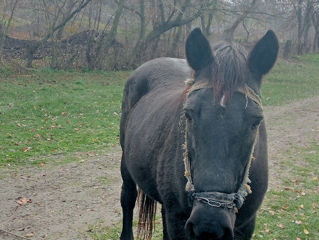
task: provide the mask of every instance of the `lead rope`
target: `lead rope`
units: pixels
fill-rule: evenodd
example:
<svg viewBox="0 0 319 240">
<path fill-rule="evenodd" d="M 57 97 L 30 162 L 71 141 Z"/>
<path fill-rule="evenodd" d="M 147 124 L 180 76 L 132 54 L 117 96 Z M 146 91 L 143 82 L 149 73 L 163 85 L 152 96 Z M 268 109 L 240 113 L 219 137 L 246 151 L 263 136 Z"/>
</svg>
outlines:
<svg viewBox="0 0 319 240">
<path fill-rule="evenodd" d="M 186 120 L 186 122 L 185 140 L 183 145 L 184 151 L 184 156 L 183 154 L 184 159 L 184 163 L 185 169 L 184 175 L 187 180 L 186 187 L 185 185 L 185 189 L 187 192 L 191 192 L 194 191 L 194 186 L 192 180 L 191 174 L 191 170 L 188 152 L 187 140 L 188 136 L 187 137 L 188 124 Z M 186 87 L 189 89 L 186 96 L 187 99 L 187 97 L 191 91 L 194 91 L 194 89 L 192 89 L 194 85 L 194 79 L 190 78 L 191 79 L 187 79 L 185 82 Z"/>
<path fill-rule="evenodd" d="M 250 156 L 250 158 L 246 166 L 244 177 L 241 185 L 238 191 L 233 195 L 236 199 L 236 203 L 235 210 L 236 212 L 242 206 L 245 199 L 248 195 L 252 193 L 250 185 L 251 182 L 249 178 L 249 171 L 251 166 L 251 162 L 256 158 L 253 156 L 258 135 L 258 129 L 256 135 Z M 188 138 L 187 133 L 188 126 L 186 121 L 185 142 L 183 145 L 184 151 L 184 162 L 185 170 L 184 175 L 187 181 L 185 188 L 186 192 L 194 192 L 195 190 L 191 174 L 191 170 L 188 152 L 187 139 Z M 257 104 L 262 108 L 262 103 L 260 98 L 255 92 L 255 91 L 246 85 L 243 89 L 238 89 L 238 91 L 244 94 L 246 98 L 246 108 L 248 104 L 248 98 L 255 102 Z M 193 91 L 198 89 L 205 88 L 205 86 L 200 84 L 201 85 L 196 86 L 193 79 L 187 79 L 185 83 L 189 89 L 187 96 Z"/>
</svg>

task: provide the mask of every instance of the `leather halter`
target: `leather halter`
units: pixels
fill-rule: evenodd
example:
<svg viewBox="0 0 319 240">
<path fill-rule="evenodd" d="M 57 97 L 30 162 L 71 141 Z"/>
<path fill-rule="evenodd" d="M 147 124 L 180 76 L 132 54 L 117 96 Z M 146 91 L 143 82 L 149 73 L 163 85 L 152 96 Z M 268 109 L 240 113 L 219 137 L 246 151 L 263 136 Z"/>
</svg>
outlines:
<svg viewBox="0 0 319 240">
<path fill-rule="evenodd" d="M 188 156 L 187 139 L 187 131 L 185 131 L 184 158 L 185 171 L 184 175 L 187 179 L 187 183 L 185 189 L 189 194 L 189 198 L 191 206 L 195 200 L 208 205 L 212 207 L 229 209 L 230 210 L 238 211 L 242 206 L 246 197 L 252 193 L 249 185 L 251 182 L 249 178 L 249 173 L 251 162 L 254 158 L 253 154 L 257 136 L 255 139 L 250 158 L 246 166 L 245 170 L 245 174 L 241 185 L 236 193 L 232 193 L 228 194 L 219 192 L 196 192 L 192 179 L 191 173 L 191 169 L 189 160 Z M 236 90 L 236 91 L 245 95 L 246 101 L 246 108 L 248 104 L 248 98 L 254 102 L 261 107 L 262 107 L 261 99 L 254 90 L 245 84 L 245 86 Z M 190 88 L 187 94 L 186 99 L 191 92 L 201 89 L 208 88 L 212 88 L 212 86 L 205 82 L 194 83 L 194 79 L 190 79 L 185 82 Z M 259 134 L 257 132 L 256 136 Z"/>
</svg>

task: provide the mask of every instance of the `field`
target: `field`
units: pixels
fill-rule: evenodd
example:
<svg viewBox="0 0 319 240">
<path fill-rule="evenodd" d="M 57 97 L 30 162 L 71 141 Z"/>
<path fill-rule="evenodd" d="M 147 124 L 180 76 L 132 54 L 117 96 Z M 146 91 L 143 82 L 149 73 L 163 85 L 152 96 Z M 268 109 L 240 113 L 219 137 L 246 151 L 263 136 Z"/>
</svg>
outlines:
<svg viewBox="0 0 319 240">
<path fill-rule="evenodd" d="M 93 152 L 106 149 L 110 146 L 118 143 L 118 129 L 120 114 L 121 96 L 124 83 L 128 76 L 128 72 L 111 73 L 107 72 L 88 73 L 56 72 L 49 70 L 34 71 L 28 75 L 17 76 L 10 74 L 1 80 L 0 112 L 1 116 L 0 127 L 0 165 L 13 165 L 45 163 L 49 160 L 42 160 L 57 155 L 63 155 L 62 162 L 74 159 L 73 152 Z"/>
<path fill-rule="evenodd" d="M 70 239 L 76 235 L 79 239 L 118 239 L 120 228 L 120 215 L 118 199 L 120 180 L 118 171 L 120 154 L 118 143 L 118 131 L 122 89 L 130 72 L 56 72 L 49 69 L 36 70 L 26 75 L 17 75 L 4 68 L 0 73 L 0 188 L 1 210 L 4 214 L 0 218 L 0 237 L 5 233 L 9 236 L 28 236 L 37 239 Z M 270 153 L 270 189 L 259 213 L 254 239 L 291 239 L 314 240 L 319 239 L 319 200 L 318 189 L 319 135 L 319 114 L 318 110 L 319 98 L 319 55 L 308 55 L 289 62 L 279 61 L 271 73 L 265 78 L 262 93 L 269 133 Z M 17 198 L 33 199 L 31 203 L 17 204 Z M 161 239 L 161 229 L 158 224 L 154 240 Z M 52 224 L 60 227 L 47 226 Z"/>
</svg>

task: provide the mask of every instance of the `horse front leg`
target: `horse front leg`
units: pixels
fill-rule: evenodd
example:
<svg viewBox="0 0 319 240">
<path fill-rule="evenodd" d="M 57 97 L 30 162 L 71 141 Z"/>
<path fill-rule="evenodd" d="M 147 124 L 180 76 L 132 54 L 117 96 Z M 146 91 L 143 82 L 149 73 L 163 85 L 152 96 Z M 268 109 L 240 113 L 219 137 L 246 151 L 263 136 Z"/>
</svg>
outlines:
<svg viewBox="0 0 319 240">
<path fill-rule="evenodd" d="M 133 214 L 133 209 L 134 209 L 137 196 L 137 191 L 135 182 L 132 179 L 126 168 L 126 167 L 123 161 L 123 156 L 122 158 L 121 169 L 121 173 L 123 181 L 121 195 L 121 204 L 123 216 L 122 229 L 122 231 L 120 239 L 123 240 L 134 240 L 132 228 Z"/>
<path fill-rule="evenodd" d="M 185 240 L 185 232 L 184 228 L 187 218 L 184 213 L 183 213 L 176 211 L 176 208 L 172 208 L 168 209 L 163 206 L 162 208 L 163 224 L 163 239 L 166 240 Z"/>
<path fill-rule="evenodd" d="M 251 239 L 254 232 L 256 219 L 256 215 L 255 215 L 245 223 L 239 226 L 236 226 L 235 224 L 235 235 L 234 240 L 249 240 Z"/>
<path fill-rule="evenodd" d="M 168 234 L 167 230 L 166 217 L 165 209 L 163 205 L 162 204 L 161 212 L 162 216 L 163 234 L 163 240 L 170 240 Z"/>
</svg>

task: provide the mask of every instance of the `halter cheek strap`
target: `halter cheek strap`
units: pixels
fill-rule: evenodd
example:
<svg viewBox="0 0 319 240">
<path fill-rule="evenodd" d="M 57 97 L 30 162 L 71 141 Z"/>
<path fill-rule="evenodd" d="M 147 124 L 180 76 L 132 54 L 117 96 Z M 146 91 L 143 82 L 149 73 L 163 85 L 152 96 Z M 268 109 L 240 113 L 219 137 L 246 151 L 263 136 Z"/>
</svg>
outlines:
<svg viewBox="0 0 319 240">
<path fill-rule="evenodd" d="M 248 163 L 247 163 L 243 180 L 237 192 L 229 194 L 218 192 L 196 192 L 194 186 L 192 179 L 191 173 L 191 169 L 188 152 L 187 139 L 187 131 L 185 131 L 185 142 L 183 146 L 184 150 L 184 161 L 185 171 L 184 175 L 187 180 L 185 190 L 189 193 L 191 202 L 190 204 L 192 205 L 194 201 L 197 201 L 210 206 L 220 208 L 218 207 L 229 209 L 235 209 L 235 211 L 242 207 L 245 199 L 248 195 L 252 193 L 250 186 L 249 172 L 252 160 L 255 159 L 253 155 L 257 138 L 258 132 L 257 132 Z M 262 108 L 261 98 L 248 86 L 246 85 L 236 91 L 244 94 L 246 98 L 246 108 L 248 104 L 248 98 L 254 102 Z M 194 81 L 190 80 L 187 80 L 186 83 L 190 88 L 188 92 L 188 95 L 193 91 L 200 89 L 207 88 L 212 88 L 205 83 L 194 84 Z"/>
</svg>

